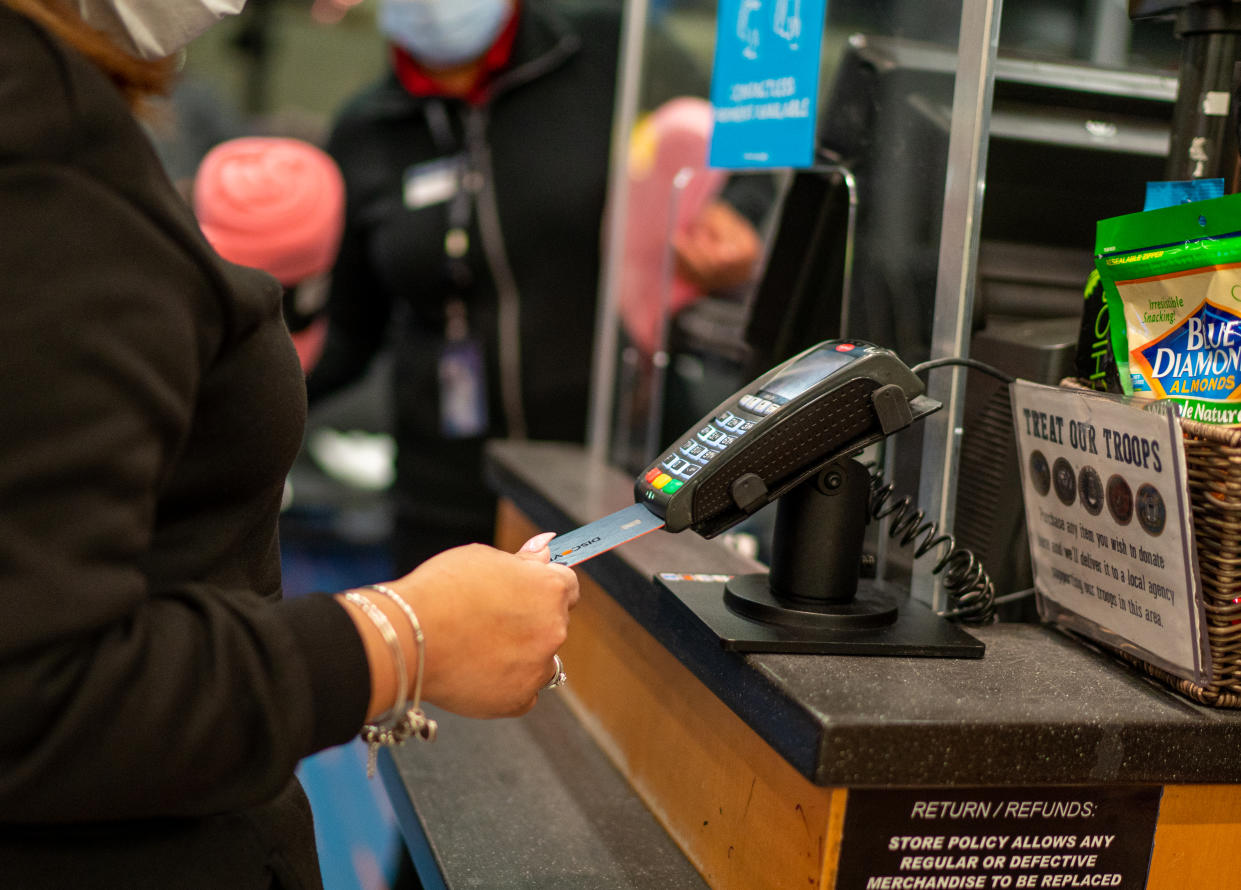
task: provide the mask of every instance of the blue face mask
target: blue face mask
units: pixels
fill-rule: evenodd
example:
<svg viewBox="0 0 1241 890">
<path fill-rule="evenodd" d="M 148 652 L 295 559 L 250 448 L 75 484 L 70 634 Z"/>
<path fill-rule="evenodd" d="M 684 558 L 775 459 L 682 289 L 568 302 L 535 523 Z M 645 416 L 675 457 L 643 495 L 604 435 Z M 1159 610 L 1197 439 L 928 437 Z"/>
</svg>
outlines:
<svg viewBox="0 0 1241 890">
<path fill-rule="evenodd" d="M 432 69 L 456 67 L 479 59 L 498 37 L 508 22 L 513 9 L 511 0 L 382 0 L 378 12 L 378 27 L 384 35 L 422 64 Z"/>
</svg>

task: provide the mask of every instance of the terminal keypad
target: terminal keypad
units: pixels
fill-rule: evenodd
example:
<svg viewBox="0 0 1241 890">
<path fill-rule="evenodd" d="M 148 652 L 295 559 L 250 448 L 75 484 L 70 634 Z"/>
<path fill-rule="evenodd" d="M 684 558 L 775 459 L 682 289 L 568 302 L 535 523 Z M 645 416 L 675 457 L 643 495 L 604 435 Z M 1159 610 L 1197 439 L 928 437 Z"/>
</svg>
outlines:
<svg viewBox="0 0 1241 890">
<path fill-rule="evenodd" d="M 682 443 L 676 451 L 667 455 L 658 468 L 659 472 L 666 475 L 674 482 L 692 478 L 741 436 L 753 428 L 756 421 L 728 410 L 713 418 L 712 423 L 702 428 L 691 438 Z M 773 407 L 778 407 L 764 400 L 754 400 Z M 660 487 L 667 492 L 668 484 Z"/>
</svg>

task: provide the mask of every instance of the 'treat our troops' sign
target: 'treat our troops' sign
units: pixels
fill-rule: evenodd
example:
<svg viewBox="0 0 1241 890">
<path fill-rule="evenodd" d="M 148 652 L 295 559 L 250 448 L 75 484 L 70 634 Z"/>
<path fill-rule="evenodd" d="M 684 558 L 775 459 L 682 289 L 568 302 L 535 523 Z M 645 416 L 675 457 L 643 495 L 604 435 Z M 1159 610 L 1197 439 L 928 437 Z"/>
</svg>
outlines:
<svg viewBox="0 0 1241 890">
<path fill-rule="evenodd" d="M 1167 403 L 1146 411 L 1115 396 L 1017 381 L 1011 391 L 1034 581 L 1042 617 L 1199 684 L 1205 683 L 1209 655 L 1188 493 L 1184 445 L 1179 423 Z"/>
</svg>

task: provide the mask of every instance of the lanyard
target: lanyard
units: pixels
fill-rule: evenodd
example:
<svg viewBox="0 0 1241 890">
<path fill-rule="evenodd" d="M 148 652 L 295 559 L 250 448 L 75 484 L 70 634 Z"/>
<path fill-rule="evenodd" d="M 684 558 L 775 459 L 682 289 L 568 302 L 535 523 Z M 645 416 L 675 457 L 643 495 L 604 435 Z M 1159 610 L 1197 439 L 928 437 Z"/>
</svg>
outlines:
<svg viewBox="0 0 1241 890">
<path fill-rule="evenodd" d="M 460 160 L 456 166 L 456 188 L 447 208 L 447 227 L 442 244 L 446 278 L 454 293 L 445 302 L 446 338 L 451 341 L 464 340 L 468 334 L 468 321 L 464 296 L 472 289 L 475 275 L 467 259 L 471 247 L 469 230 L 474 208 L 473 190 L 477 183 L 478 176 L 467 150 L 459 153 Z M 434 99 L 425 104 L 425 115 L 433 139 L 439 151 L 447 154 L 458 148 L 458 141 L 454 137 L 447 109 L 442 101 Z"/>
<path fill-rule="evenodd" d="M 448 295 L 444 303 L 444 341 L 438 357 L 440 432 L 448 439 L 480 437 L 487 432 L 489 425 L 485 362 L 480 342 L 470 334 L 465 296 L 473 289 L 475 277 L 469 262 L 471 220 L 474 212 L 475 192 L 479 182 L 468 144 L 463 151 L 454 137 L 447 110 L 443 102 L 431 99 L 425 106 L 426 119 L 437 148 L 442 156 L 449 157 L 456 151 L 457 159 L 452 168 L 456 181 L 447 209 L 447 225 L 442 244 L 444 267 Z"/>
</svg>

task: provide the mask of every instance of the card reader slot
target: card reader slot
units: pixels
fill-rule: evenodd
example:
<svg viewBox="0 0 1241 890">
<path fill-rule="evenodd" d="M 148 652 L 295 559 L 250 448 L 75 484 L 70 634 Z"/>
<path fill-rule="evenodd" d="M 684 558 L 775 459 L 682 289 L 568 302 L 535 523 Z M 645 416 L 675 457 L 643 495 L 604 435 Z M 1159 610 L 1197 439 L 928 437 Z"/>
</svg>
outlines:
<svg viewBox="0 0 1241 890">
<path fill-rule="evenodd" d="M 769 490 L 774 491 L 790 477 L 814 467 L 819 459 L 832 454 L 842 446 L 863 437 L 879 426 L 870 395 L 880 384 L 871 378 L 857 378 L 841 385 L 830 398 L 819 398 L 781 418 L 779 422 L 779 448 L 752 447 L 726 462 L 715 472 L 703 479 L 694 494 L 693 511 L 696 529 L 715 524 L 713 520 L 729 511 L 738 510 L 732 499 L 732 484 L 744 474 L 754 474 L 761 478 Z M 775 433 L 774 427 L 759 434 L 765 436 Z"/>
</svg>

